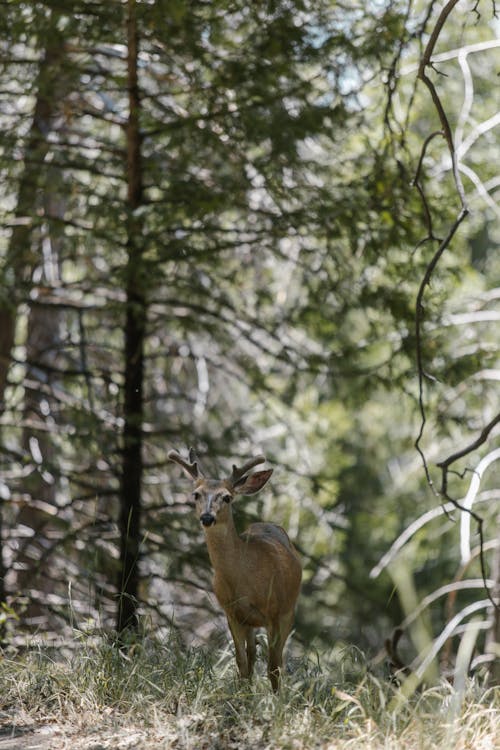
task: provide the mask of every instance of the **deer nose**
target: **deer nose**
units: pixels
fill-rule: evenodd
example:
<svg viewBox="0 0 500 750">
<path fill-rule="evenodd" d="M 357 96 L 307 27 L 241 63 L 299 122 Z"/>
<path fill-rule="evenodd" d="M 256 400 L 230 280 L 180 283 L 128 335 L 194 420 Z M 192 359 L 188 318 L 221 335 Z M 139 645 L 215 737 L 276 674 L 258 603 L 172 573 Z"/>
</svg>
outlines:
<svg viewBox="0 0 500 750">
<path fill-rule="evenodd" d="M 208 527 L 215 523 L 215 517 L 210 513 L 206 512 L 202 514 L 201 513 L 200 519 L 201 523 L 206 527 Z"/>
</svg>

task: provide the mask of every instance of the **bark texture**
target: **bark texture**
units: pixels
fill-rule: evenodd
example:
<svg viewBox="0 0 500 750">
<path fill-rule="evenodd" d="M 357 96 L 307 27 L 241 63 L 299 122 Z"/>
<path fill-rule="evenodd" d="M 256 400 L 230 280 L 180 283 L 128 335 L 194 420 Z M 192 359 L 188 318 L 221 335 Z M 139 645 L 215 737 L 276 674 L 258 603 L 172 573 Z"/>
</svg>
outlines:
<svg viewBox="0 0 500 750">
<path fill-rule="evenodd" d="M 128 256 L 126 274 L 126 315 L 124 337 L 124 353 L 125 363 L 123 457 L 120 505 L 120 543 L 119 602 L 117 618 L 117 631 L 121 633 L 128 629 L 136 629 L 138 624 L 137 613 L 139 590 L 139 565 L 141 522 L 141 487 L 143 470 L 142 449 L 144 359 L 144 348 L 146 317 L 146 297 L 144 287 L 142 236 L 141 222 L 136 212 L 142 202 L 142 180 L 139 85 L 138 80 L 138 33 L 135 0 L 129 0 L 127 7 L 129 117 L 127 128 L 128 233 L 127 244 Z"/>
</svg>

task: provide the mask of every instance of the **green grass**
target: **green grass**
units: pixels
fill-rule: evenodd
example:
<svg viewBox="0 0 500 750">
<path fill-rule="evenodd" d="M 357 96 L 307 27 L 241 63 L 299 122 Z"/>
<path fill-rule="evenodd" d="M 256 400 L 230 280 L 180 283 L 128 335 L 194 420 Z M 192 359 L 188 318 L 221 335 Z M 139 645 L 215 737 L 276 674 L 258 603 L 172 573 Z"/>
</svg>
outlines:
<svg viewBox="0 0 500 750">
<path fill-rule="evenodd" d="M 124 748 L 228 749 L 233 748 L 351 750 L 397 750 L 457 749 L 490 750 L 500 746 L 500 690 L 487 690 L 471 680 L 460 696 L 447 683 L 415 694 L 394 710 L 394 687 L 381 675 L 372 674 L 356 648 L 322 655 L 314 654 L 291 660 L 280 695 L 272 694 L 265 676 L 259 673 L 251 683 L 238 681 L 230 650 L 213 652 L 203 648 L 184 648 L 174 636 L 160 641 L 151 637 L 132 644 L 126 654 L 109 641 L 81 638 L 72 652 L 57 652 L 39 647 L 16 654 L 4 654 L 0 661 L 0 725 L 33 727 L 51 724 L 57 731 L 49 745 L 52 750 L 62 747 L 118 750 Z"/>
</svg>

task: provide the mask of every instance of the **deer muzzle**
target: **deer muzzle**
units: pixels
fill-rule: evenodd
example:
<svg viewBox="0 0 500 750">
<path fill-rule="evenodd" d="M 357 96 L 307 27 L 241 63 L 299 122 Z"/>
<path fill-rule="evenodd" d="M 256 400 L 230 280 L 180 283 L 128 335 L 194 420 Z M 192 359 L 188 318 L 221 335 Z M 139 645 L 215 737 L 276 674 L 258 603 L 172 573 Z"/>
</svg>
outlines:
<svg viewBox="0 0 500 750">
<path fill-rule="evenodd" d="M 200 520 L 203 526 L 208 527 L 214 524 L 216 520 L 214 515 L 213 514 L 208 512 L 203 512 L 200 517 Z"/>
</svg>

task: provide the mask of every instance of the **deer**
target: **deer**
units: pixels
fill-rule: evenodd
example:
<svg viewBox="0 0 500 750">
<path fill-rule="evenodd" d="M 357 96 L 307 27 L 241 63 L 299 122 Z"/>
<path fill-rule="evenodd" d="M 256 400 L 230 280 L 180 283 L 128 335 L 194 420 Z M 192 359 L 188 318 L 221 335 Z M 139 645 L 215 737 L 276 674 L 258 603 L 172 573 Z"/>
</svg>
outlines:
<svg viewBox="0 0 500 750">
<path fill-rule="evenodd" d="M 268 636 L 268 664 L 267 673 L 274 693 L 279 690 L 283 665 L 283 649 L 293 626 L 296 604 L 301 584 L 302 568 L 299 556 L 284 529 L 272 523 L 262 522 L 253 523 L 241 534 L 237 534 L 231 506 L 237 495 L 253 495 L 260 491 L 272 475 L 273 469 L 251 472 L 254 467 L 265 462 L 265 456 L 259 455 L 247 461 L 240 467 L 233 465 L 231 476 L 221 479 L 208 478 L 203 472 L 196 453 L 190 448 L 188 462 L 175 450 L 169 451 L 168 458 L 182 467 L 184 472 L 193 482 L 192 496 L 199 519 L 203 527 L 210 561 L 213 569 L 213 591 L 224 612 L 234 643 L 236 661 L 240 678 L 251 678 L 256 660 L 256 628 L 265 628 Z"/>
</svg>

